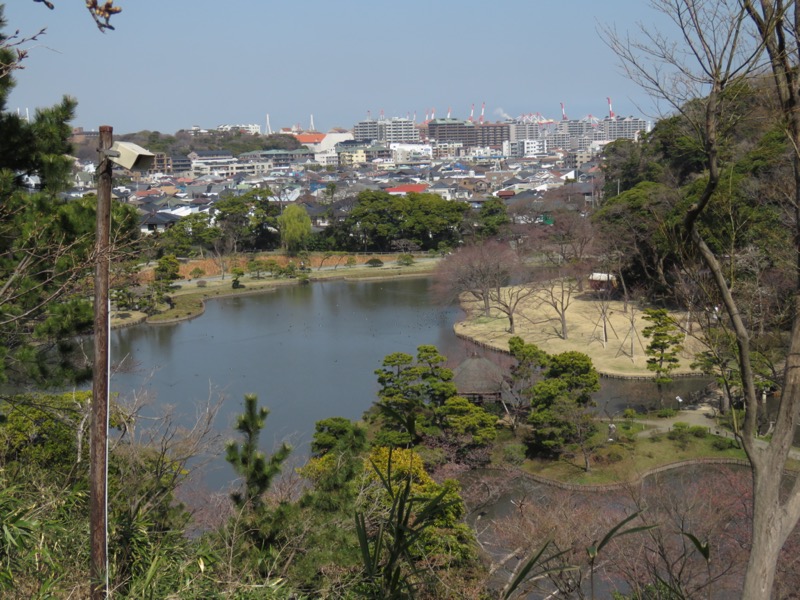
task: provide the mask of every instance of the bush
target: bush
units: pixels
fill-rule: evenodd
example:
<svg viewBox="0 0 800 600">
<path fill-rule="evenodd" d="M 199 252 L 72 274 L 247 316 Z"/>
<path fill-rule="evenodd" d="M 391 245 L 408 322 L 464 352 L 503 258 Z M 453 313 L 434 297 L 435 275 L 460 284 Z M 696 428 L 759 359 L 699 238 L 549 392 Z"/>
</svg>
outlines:
<svg viewBox="0 0 800 600">
<path fill-rule="evenodd" d="M 724 438 L 718 437 L 712 441 L 712 446 L 715 450 L 724 451 L 731 449 L 738 448 L 738 444 L 735 440 L 728 438 Z"/>
<path fill-rule="evenodd" d="M 402 254 L 397 257 L 397 264 L 401 266 L 410 266 L 414 264 L 414 257 L 410 254 Z"/>
<path fill-rule="evenodd" d="M 616 450 L 612 450 L 608 452 L 606 458 L 608 463 L 615 463 L 620 462 L 624 459 L 624 455 L 620 451 Z"/>
<path fill-rule="evenodd" d="M 677 410 L 670 408 L 664 408 L 659 410 L 655 415 L 659 418 L 669 418 L 673 417 L 677 415 Z"/>
<path fill-rule="evenodd" d="M 199 280 L 196 282 L 196 286 L 199 288 L 205 288 L 207 285 L 207 281 L 205 280 Z"/>
<path fill-rule="evenodd" d="M 623 418 L 627 420 L 632 420 L 637 418 L 638 414 L 636 410 L 631 408 L 630 408 L 623 410 Z"/>
<path fill-rule="evenodd" d="M 365 264 L 370 267 L 382 267 L 384 263 L 383 262 L 383 261 L 378 258 L 372 258 L 368 260 Z"/>
<path fill-rule="evenodd" d="M 357 259 L 353 256 L 348 256 L 346 260 L 345 265 L 346 267 L 350 268 L 354 267 L 357 263 Z"/>
<path fill-rule="evenodd" d="M 700 439 L 705 438 L 708 434 L 708 428 L 701 426 L 693 426 L 689 428 L 689 433 L 693 436 Z"/>
<path fill-rule="evenodd" d="M 667 438 L 677 443 L 678 447 L 685 450 L 688 446 L 690 433 L 690 427 L 688 423 L 680 422 L 676 422 L 671 430 L 667 434 Z"/>
<path fill-rule="evenodd" d="M 515 465 L 521 465 L 524 461 L 526 457 L 526 447 L 524 444 L 516 443 L 506 445 L 503 449 L 503 461 Z"/>
</svg>

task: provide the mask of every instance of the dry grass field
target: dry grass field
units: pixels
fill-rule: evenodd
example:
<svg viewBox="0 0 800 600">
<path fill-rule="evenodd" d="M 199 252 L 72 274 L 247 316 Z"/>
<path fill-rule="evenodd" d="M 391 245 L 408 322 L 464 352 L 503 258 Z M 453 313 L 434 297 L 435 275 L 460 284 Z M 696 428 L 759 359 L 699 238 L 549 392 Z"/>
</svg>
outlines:
<svg viewBox="0 0 800 600">
<path fill-rule="evenodd" d="M 535 296 L 522 301 L 515 318 L 515 334 L 552 354 L 568 351 L 580 351 L 590 356 L 599 372 L 606 375 L 629 377 L 651 377 L 653 373 L 647 370 L 645 349 L 650 341 L 641 334 L 648 322 L 644 320 L 642 308 L 631 304 L 626 308 L 622 301 L 607 302 L 607 341 L 603 342 L 603 320 L 601 316 L 601 304 L 593 294 L 587 292 L 575 296 L 566 313 L 567 339 L 562 339 L 560 319 L 554 309 Z M 483 316 L 480 304 L 472 299 L 465 299 L 463 305 L 467 313 L 466 319 L 455 326 L 456 333 L 503 350 L 508 350 L 508 339 L 513 336 L 508 332 L 509 322 L 506 316 L 495 310 L 489 318 Z M 675 374 L 688 374 L 695 354 L 704 348 L 700 339 L 687 334 L 684 340 L 681 363 Z M 687 313 L 674 313 L 672 318 L 684 328 L 687 324 Z M 693 330 L 698 334 L 701 328 L 694 326 Z"/>
</svg>

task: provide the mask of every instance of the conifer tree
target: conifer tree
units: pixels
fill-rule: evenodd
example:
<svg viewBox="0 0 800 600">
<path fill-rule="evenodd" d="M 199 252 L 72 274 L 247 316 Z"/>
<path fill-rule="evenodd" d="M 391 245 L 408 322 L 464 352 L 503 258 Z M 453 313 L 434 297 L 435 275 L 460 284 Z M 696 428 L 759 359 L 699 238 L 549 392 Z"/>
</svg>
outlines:
<svg viewBox="0 0 800 600">
<path fill-rule="evenodd" d="M 257 395 L 247 393 L 244 398 L 245 402 L 245 411 L 238 417 L 236 429 L 243 435 L 244 439 L 241 445 L 233 440 L 226 445 L 226 459 L 238 474 L 244 478 L 244 490 L 232 493 L 232 498 L 237 507 L 248 507 L 255 511 L 263 507 L 263 495 L 269 488 L 273 480 L 280 472 L 281 466 L 291 452 L 291 447 L 285 442 L 268 460 L 264 453 L 258 450 L 260 434 L 270 410 L 263 407 L 257 409 Z"/>
</svg>

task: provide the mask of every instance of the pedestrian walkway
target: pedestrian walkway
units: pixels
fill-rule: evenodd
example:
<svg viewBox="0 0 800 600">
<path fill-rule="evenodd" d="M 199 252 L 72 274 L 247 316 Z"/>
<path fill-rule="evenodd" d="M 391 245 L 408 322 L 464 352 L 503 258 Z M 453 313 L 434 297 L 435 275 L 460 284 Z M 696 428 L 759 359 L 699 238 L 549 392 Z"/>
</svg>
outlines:
<svg viewBox="0 0 800 600">
<path fill-rule="evenodd" d="M 709 432 L 714 435 L 735 439 L 733 432 L 718 425 L 716 411 L 708 404 L 695 405 L 678 411 L 675 416 L 667 418 L 647 419 L 636 419 L 636 422 L 650 427 L 637 435 L 648 437 L 661 433 L 668 433 L 676 423 L 680 422 L 695 426 L 700 426 L 708 428 Z M 800 460 L 800 448 L 794 447 L 789 451 L 789 457 L 795 460 Z M 768 441 L 758 439 L 755 444 L 761 447 L 767 447 Z"/>
</svg>

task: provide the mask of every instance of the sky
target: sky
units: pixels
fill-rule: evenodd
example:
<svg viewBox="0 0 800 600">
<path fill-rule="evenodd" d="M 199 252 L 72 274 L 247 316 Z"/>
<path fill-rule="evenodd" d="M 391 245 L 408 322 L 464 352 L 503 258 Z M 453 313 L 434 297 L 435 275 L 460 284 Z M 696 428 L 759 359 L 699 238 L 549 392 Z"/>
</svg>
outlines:
<svg viewBox="0 0 800 600">
<path fill-rule="evenodd" d="M 651 100 L 624 75 L 618 60 L 604 42 L 600 30 L 608 26 L 622 33 L 658 22 L 658 16 L 643 0 L 507 0 L 485 1 L 417 0 L 364 2 L 360 0 L 279 2 L 268 0 L 115 0 L 123 11 L 112 19 L 115 31 L 99 32 L 81 0 L 53 0 L 55 11 L 34 0 L 6 0 L 6 34 L 31 35 L 46 27 L 45 34 L 29 45 L 23 69 L 14 73 L 17 84 L 6 107 L 23 113 L 58 102 L 64 94 L 78 99 L 75 125 L 91 131 L 110 124 L 118 134 L 146 130 L 170 133 L 195 126 L 208 129 L 224 124 L 259 124 L 264 131 L 268 114 L 273 131 L 296 124 L 309 129 L 312 115 L 316 130 L 349 127 L 368 116 L 415 117 L 419 123 L 434 107 L 436 117 L 468 118 L 474 103 L 476 120 L 484 103 L 487 122 L 534 112 L 557 120 L 563 101 L 568 118 L 606 117 L 610 96 L 615 114 L 653 119 L 657 111 Z"/>
</svg>

